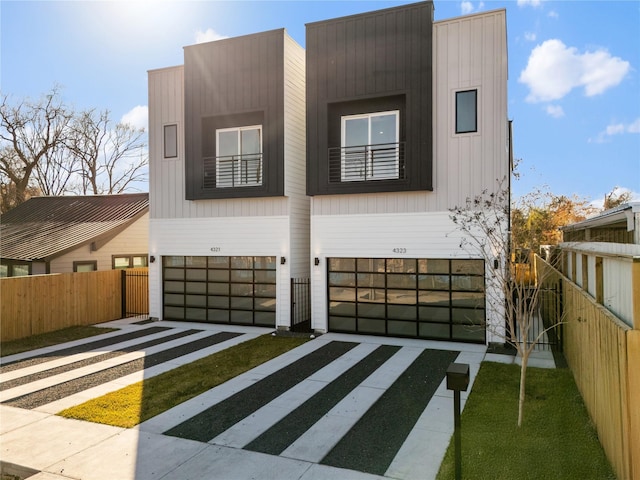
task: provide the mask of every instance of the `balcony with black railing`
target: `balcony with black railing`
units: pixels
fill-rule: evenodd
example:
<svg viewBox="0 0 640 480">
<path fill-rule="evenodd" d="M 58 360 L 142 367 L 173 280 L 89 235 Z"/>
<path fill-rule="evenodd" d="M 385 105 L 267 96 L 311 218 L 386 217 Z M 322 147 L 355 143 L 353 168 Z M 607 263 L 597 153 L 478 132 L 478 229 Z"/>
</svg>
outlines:
<svg viewBox="0 0 640 480">
<path fill-rule="evenodd" d="M 405 179 L 405 142 L 368 145 L 328 148 L 329 172 L 329 183 L 356 182 L 364 182 L 382 180 L 394 180 Z"/>
<path fill-rule="evenodd" d="M 251 153 L 253 154 L 231 155 L 215 157 L 205 157 L 203 160 L 203 188 L 225 188 L 251 186 L 258 186 L 262 185 L 262 153 Z"/>
</svg>

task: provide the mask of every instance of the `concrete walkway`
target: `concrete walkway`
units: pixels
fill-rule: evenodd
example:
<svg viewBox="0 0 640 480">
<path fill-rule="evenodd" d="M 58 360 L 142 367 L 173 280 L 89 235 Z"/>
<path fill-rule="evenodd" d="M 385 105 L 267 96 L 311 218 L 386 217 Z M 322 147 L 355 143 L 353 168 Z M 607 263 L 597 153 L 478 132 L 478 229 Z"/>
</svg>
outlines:
<svg viewBox="0 0 640 480">
<path fill-rule="evenodd" d="M 194 398 L 131 429 L 127 429 L 62 418 L 55 415 L 60 410 L 203 357 L 270 331 L 266 329 L 176 322 L 155 322 L 149 325 L 134 325 L 125 319 L 101 326 L 117 326 L 120 331 L 1 359 L 4 366 L 13 360 L 26 359 L 65 348 L 149 327 L 170 327 L 168 331 L 148 336 L 145 340 L 195 328 L 201 332 L 151 347 L 138 355 L 130 353 L 2 391 L 3 400 L 10 403 L 14 396 L 75 379 L 92 371 L 99 371 L 166 348 L 181 348 L 186 343 L 222 332 L 240 333 L 236 337 L 139 371 L 29 409 L 0 404 L 0 456 L 3 462 L 31 468 L 41 472 L 29 478 L 34 480 L 73 479 L 91 480 L 164 479 L 277 479 L 285 480 L 434 479 L 453 431 L 453 401 L 443 379 L 383 474 L 376 475 L 324 464 L 320 461 L 392 386 L 414 360 L 426 350 L 458 352 L 455 361 L 470 364 L 472 385 L 482 360 L 513 362 L 513 357 L 486 355 L 484 346 L 456 343 L 336 334 L 326 334 Z M 167 435 L 168 431 L 207 409 L 214 409 L 225 400 L 325 346 L 333 342 L 355 342 L 356 346 L 207 442 Z M 252 441 L 328 385 L 348 369 L 385 344 L 398 347 L 397 352 L 342 399 L 307 431 L 277 456 L 244 448 Z M 129 340 L 95 351 L 79 353 L 0 374 L 0 383 L 93 357 L 136 342 Z M 547 355 L 532 362 L 532 366 L 549 366 Z M 463 407 L 469 392 L 462 392 Z"/>
</svg>

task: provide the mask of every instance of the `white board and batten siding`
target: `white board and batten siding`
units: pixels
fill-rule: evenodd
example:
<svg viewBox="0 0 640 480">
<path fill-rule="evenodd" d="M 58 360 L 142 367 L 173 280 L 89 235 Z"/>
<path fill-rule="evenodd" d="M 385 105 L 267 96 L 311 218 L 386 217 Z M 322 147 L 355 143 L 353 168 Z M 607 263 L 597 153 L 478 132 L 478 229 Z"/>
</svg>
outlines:
<svg viewBox="0 0 640 480">
<path fill-rule="evenodd" d="M 460 247 L 460 235 L 450 217 L 449 209 L 466 204 L 466 200 L 487 191 L 494 192 L 507 188 L 507 180 L 510 172 L 508 143 L 506 11 L 498 10 L 434 23 L 433 66 L 433 123 L 434 127 L 433 146 L 433 191 L 316 196 L 312 198 L 311 235 L 312 240 L 311 255 L 320 258 L 320 265 L 312 268 L 312 296 L 314 328 L 321 331 L 327 328 L 326 258 L 335 257 L 422 258 L 474 258 Z M 455 91 L 478 89 L 478 132 L 465 134 L 455 134 Z M 487 321 L 495 325 L 487 331 L 487 342 L 499 341 L 504 315 L 500 308 L 487 302 Z M 491 288 L 491 269 L 486 266 L 487 288 Z M 499 292 L 487 292 L 487 298 L 499 298 Z"/>
<path fill-rule="evenodd" d="M 158 259 L 150 268 L 150 316 L 162 318 L 162 274 L 161 257 L 168 255 L 203 256 L 277 256 L 277 326 L 288 326 L 290 322 L 290 304 L 289 278 L 293 276 L 309 277 L 309 200 L 305 193 L 305 166 L 306 146 L 305 115 L 304 50 L 285 33 L 284 94 L 285 150 L 285 196 L 278 197 L 198 200 L 190 201 L 185 199 L 184 66 L 149 71 L 150 212 L 151 212 L 149 253 Z M 163 135 L 164 125 L 178 124 L 178 157 L 163 159 Z M 285 265 L 280 265 L 280 257 L 286 257 Z"/>
<path fill-rule="evenodd" d="M 288 261 L 291 278 L 308 278 L 310 273 L 309 253 L 310 231 L 310 200 L 306 193 L 306 93 L 305 70 L 305 51 L 285 31 L 284 38 L 284 139 L 285 165 L 285 193 L 288 203 L 288 209 L 290 240 L 290 245 Z"/>
<path fill-rule="evenodd" d="M 507 188 L 507 180 L 510 173 L 508 142 L 506 13 L 503 9 L 494 11 L 434 22 L 433 63 L 433 123 L 434 127 L 433 146 L 433 191 L 315 196 L 312 201 L 312 215 L 370 214 L 447 211 L 451 208 L 465 204 L 466 199 L 480 194 L 485 190 L 491 192 L 500 189 L 498 183 L 502 180 L 502 189 Z M 455 91 L 478 89 L 478 132 L 455 135 Z"/>
</svg>

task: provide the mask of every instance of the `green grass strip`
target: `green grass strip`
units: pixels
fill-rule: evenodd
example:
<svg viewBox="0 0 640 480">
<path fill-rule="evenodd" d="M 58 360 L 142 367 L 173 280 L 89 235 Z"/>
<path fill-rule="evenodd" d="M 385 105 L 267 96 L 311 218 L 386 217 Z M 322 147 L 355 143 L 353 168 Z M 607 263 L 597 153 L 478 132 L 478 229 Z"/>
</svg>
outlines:
<svg viewBox="0 0 640 480">
<path fill-rule="evenodd" d="M 570 370 L 529 368 L 527 372 L 527 393 L 524 408 L 524 421 L 521 428 L 517 428 L 519 366 L 484 362 L 475 381 L 461 418 L 462 446 L 462 478 L 501 480 L 554 479 L 573 480 L 596 479 L 603 480 L 616 478 L 605 455 L 576 386 Z M 447 480 L 455 478 L 453 437 L 436 480 Z"/>
<path fill-rule="evenodd" d="M 105 328 L 90 326 L 74 326 L 50 332 L 10 341 L 0 342 L 0 356 L 4 357 L 15 354 L 63 343 L 107 333 L 118 330 L 114 328 Z"/>
<path fill-rule="evenodd" d="M 231 379 L 308 341 L 306 338 L 263 335 L 148 379 L 128 386 L 58 413 L 60 416 L 127 428 L 134 426 Z"/>
</svg>

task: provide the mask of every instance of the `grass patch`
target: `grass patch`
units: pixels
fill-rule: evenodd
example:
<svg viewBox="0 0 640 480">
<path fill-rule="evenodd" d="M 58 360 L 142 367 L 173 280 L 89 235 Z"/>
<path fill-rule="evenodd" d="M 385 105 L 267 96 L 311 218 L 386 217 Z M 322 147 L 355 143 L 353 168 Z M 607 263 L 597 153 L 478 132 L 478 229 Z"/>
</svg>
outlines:
<svg viewBox="0 0 640 480">
<path fill-rule="evenodd" d="M 484 362 L 476 379 L 461 418 L 462 440 L 462 477 L 466 478 L 494 480 L 559 479 L 570 480 L 597 479 L 602 480 L 616 478 L 601 446 L 570 371 L 566 369 L 547 369 L 529 368 L 527 372 L 527 393 L 522 428 L 517 428 L 519 366 Z M 455 478 L 453 437 L 436 480 L 447 480 Z"/>
<path fill-rule="evenodd" d="M 107 333 L 119 329 L 88 326 L 74 326 L 50 332 L 10 341 L 0 342 L 0 357 L 11 355 L 41 348 Z"/>
<path fill-rule="evenodd" d="M 121 389 L 60 412 L 60 416 L 116 426 L 130 428 L 169 409 L 306 342 L 308 338 L 263 335 L 148 379 L 128 386 Z"/>
</svg>

